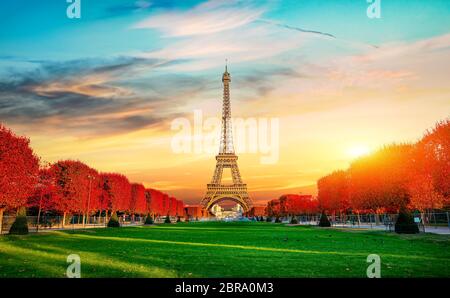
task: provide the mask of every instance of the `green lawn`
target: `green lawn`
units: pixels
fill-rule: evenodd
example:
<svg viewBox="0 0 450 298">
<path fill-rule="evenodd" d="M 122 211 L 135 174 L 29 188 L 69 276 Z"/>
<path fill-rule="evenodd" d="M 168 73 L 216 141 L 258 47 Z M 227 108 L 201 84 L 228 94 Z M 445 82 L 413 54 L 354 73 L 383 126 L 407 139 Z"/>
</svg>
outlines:
<svg viewBox="0 0 450 298">
<path fill-rule="evenodd" d="M 0 236 L 0 277 L 64 277 L 67 265 L 66 259 L 69 254 L 78 254 L 81 258 L 81 269 L 82 277 L 365 277 L 368 264 L 365 260 L 369 254 L 378 254 L 381 258 L 381 277 L 450 277 L 450 236 L 425 234 L 417 235 L 398 235 L 386 232 L 325 229 L 314 227 L 288 226 L 281 224 L 257 223 L 182 223 L 167 225 L 105 229 L 96 229 L 45 233 L 23 236 Z"/>
</svg>

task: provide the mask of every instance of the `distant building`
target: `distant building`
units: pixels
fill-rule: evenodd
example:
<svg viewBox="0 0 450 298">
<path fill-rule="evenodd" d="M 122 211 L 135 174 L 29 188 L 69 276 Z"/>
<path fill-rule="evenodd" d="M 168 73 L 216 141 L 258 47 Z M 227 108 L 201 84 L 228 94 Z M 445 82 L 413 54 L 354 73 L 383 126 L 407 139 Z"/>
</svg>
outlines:
<svg viewBox="0 0 450 298">
<path fill-rule="evenodd" d="M 208 217 L 207 211 L 205 211 L 201 205 L 188 205 L 190 206 L 185 206 L 185 213 L 188 219 L 199 219 L 204 217 Z"/>
</svg>

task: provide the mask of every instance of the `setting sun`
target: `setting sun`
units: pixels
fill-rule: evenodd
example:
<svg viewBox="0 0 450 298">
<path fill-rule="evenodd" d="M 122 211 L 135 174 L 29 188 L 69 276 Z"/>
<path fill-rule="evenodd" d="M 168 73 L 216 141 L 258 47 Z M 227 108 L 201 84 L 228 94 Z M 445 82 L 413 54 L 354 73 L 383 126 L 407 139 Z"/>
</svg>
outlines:
<svg viewBox="0 0 450 298">
<path fill-rule="evenodd" d="M 366 155 L 368 155 L 371 151 L 369 147 L 365 145 L 357 145 L 351 147 L 347 150 L 347 154 L 351 157 L 353 158 L 357 158 Z"/>
</svg>

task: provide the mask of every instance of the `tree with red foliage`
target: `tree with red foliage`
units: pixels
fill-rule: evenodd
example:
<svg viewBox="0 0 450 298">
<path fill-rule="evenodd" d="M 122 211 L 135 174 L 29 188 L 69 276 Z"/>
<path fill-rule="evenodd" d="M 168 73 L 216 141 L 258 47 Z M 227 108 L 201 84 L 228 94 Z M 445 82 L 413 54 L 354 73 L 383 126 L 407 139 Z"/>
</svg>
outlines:
<svg viewBox="0 0 450 298">
<path fill-rule="evenodd" d="M 416 174 L 420 176 L 422 181 L 426 178 L 427 182 L 427 187 L 421 192 L 423 197 L 432 185 L 434 196 L 433 203 L 426 207 L 429 208 L 436 208 L 431 205 L 445 205 L 450 204 L 450 119 L 447 120 L 438 122 L 432 130 L 427 131 L 422 139 L 418 142 L 415 157 L 415 166 Z"/>
<path fill-rule="evenodd" d="M 48 167 L 44 167 L 39 170 L 39 178 L 37 183 L 35 186 L 35 190 L 33 194 L 28 198 L 28 207 L 33 207 L 38 209 L 37 220 L 37 226 L 39 229 L 40 216 L 42 211 L 56 210 L 55 203 L 59 198 L 56 189 L 56 183 L 55 178 L 52 173 Z"/>
<path fill-rule="evenodd" d="M 394 144 L 383 148 L 372 154 L 358 159 L 352 163 L 349 170 L 350 180 L 350 196 L 352 207 L 358 210 L 376 211 L 381 208 L 386 208 L 397 211 L 408 206 L 410 200 L 410 196 L 408 190 L 408 182 L 410 181 L 412 170 L 413 150 L 413 146 L 409 144 L 398 145 Z"/>
<path fill-rule="evenodd" d="M 145 188 L 142 184 L 134 183 L 132 184 L 131 185 L 131 203 L 130 210 L 132 214 L 145 214 L 147 211 L 147 206 L 145 194 Z"/>
<path fill-rule="evenodd" d="M 266 210 L 267 215 L 271 217 L 273 216 L 277 217 L 281 215 L 281 209 L 280 202 L 278 199 L 274 199 L 274 200 L 269 201 L 267 205 Z"/>
<path fill-rule="evenodd" d="M 164 214 L 163 205 L 163 195 L 160 191 L 153 189 L 148 189 L 146 190 L 147 198 L 147 204 L 148 212 L 154 216 L 160 216 Z"/>
<path fill-rule="evenodd" d="M 178 200 L 177 203 L 177 210 L 176 214 L 177 216 L 181 216 L 184 217 L 184 206 L 185 208 L 184 203 L 182 200 Z"/>
<path fill-rule="evenodd" d="M 169 213 L 170 207 L 170 200 L 168 195 L 164 193 L 163 192 L 162 201 L 162 215 L 167 215 Z"/>
<path fill-rule="evenodd" d="M 100 191 L 92 182 L 94 179 L 99 181 L 98 173 L 93 169 L 79 161 L 67 160 L 59 161 L 51 166 L 49 170 L 55 178 L 56 184 L 56 192 L 58 200 L 55 201 L 55 209 L 63 214 L 63 225 L 65 224 L 65 220 L 67 213 L 77 213 L 85 215 L 94 209 L 90 208 L 100 205 L 98 202 Z"/>
<path fill-rule="evenodd" d="M 173 197 L 169 197 L 169 215 L 172 216 L 176 216 L 177 212 L 177 199 Z"/>
<path fill-rule="evenodd" d="M 322 210 L 326 210 L 330 212 L 342 212 L 346 211 L 349 207 L 349 179 L 347 171 L 336 171 L 318 180 L 317 184 L 318 188 L 318 198 L 319 208 Z"/>
<path fill-rule="evenodd" d="M 108 210 L 109 210 L 113 213 L 119 211 L 130 211 L 131 193 L 131 185 L 128 179 L 124 175 L 115 173 L 104 173 L 101 175 L 103 182 L 103 186 L 102 205 L 105 206 L 106 205 Z"/>
<path fill-rule="evenodd" d="M 26 205 L 28 197 L 33 193 L 35 185 L 38 179 L 39 163 L 39 158 L 33 152 L 29 145 L 30 141 L 24 137 L 17 136 L 7 128 L 0 124 L 0 233 L 1 233 L 4 209 L 16 209 Z"/>
</svg>

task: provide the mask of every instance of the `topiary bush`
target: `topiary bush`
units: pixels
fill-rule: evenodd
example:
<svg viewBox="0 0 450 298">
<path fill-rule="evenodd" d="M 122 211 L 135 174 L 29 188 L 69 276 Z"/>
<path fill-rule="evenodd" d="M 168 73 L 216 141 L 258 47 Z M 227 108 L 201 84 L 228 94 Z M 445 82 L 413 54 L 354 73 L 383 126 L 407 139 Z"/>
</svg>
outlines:
<svg viewBox="0 0 450 298">
<path fill-rule="evenodd" d="M 325 212 L 326 211 L 323 211 L 320 218 L 318 226 L 321 227 L 331 227 L 331 224 Z"/>
<path fill-rule="evenodd" d="M 16 218 L 9 231 L 9 234 L 16 235 L 23 235 L 28 234 L 29 230 L 28 229 L 28 225 L 26 215 L 26 209 L 25 207 L 21 207 L 18 211 Z"/>
<path fill-rule="evenodd" d="M 164 223 L 168 224 L 172 223 L 171 222 L 169 215 L 167 215 L 165 219 Z"/>
<path fill-rule="evenodd" d="M 150 225 L 154 224 L 154 221 L 151 215 L 149 214 L 151 213 L 149 213 L 146 218 L 144 224 L 146 225 Z"/>
<path fill-rule="evenodd" d="M 413 215 L 406 210 L 404 209 L 402 210 L 401 210 L 398 216 L 397 220 L 395 224 L 395 231 L 396 233 L 407 234 L 414 234 L 419 233 L 419 229 L 417 224 L 414 221 Z"/>
<path fill-rule="evenodd" d="M 298 221 L 296 217 L 294 216 L 292 216 L 290 223 L 291 224 L 298 224 Z"/>
<path fill-rule="evenodd" d="M 115 211 L 111 216 L 107 225 L 107 227 L 120 227 L 120 225 L 118 217 Z"/>
</svg>

